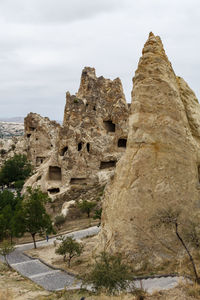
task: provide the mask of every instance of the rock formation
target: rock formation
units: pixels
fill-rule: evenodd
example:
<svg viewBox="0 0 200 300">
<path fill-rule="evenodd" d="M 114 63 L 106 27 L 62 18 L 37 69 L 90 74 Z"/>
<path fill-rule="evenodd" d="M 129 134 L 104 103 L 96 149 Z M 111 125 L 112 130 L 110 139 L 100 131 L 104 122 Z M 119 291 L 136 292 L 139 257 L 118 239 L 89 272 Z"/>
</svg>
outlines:
<svg viewBox="0 0 200 300">
<path fill-rule="evenodd" d="M 60 129 L 60 125 L 54 121 L 48 120 L 50 119 L 46 117 L 44 118 L 39 115 L 35 113 L 29 113 L 24 120 L 25 138 L 26 138 L 28 159 L 31 160 L 33 165 L 37 167 L 50 158 L 51 154 L 55 151 L 58 134 Z"/>
<path fill-rule="evenodd" d="M 117 162 L 125 151 L 127 135 L 128 110 L 128 106 L 125 99 L 120 79 L 110 80 L 101 77 L 97 78 L 95 74 L 95 69 L 87 67 L 82 72 L 80 87 L 76 95 L 71 95 L 67 91 L 63 125 L 61 126 L 35 114 L 29 114 L 25 120 L 25 135 L 28 145 L 28 156 L 34 162 L 37 167 L 35 174 L 26 182 L 26 186 L 30 185 L 34 187 L 41 186 L 43 191 L 48 191 L 53 200 L 60 199 L 60 206 L 65 201 L 73 200 L 87 195 L 96 198 L 93 190 L 93 196 L 89 193 L 94 187 L 98 193 L 103 185 L 105 185 L 114 172 L 115 166 Z"/>
<path fill-rule="evenodd" d="M 149 219 L 157 207 L 161 207 L 166 204 L 173 206 L 179 203 L 184 209 L 189 209 L 198 203 L 200 196 L 200 106 L 194 94 L 182 78 L 176 76 L 166 55 L 160 38 L 151 33 L 145 45 L 133 80 L 132 101 L 129 122 L 129 129 L 126 152 L 117 164 L 115 174 L 106 190 L 103 205 L 102 228 L 99 237 L 99 249 L 106 249 L 114 252 L 119 251 L 132 254 L 138 241 L 138 227 L 143 233 L 139 238 L 144 239 L 147 232 Z"/>
</svg>

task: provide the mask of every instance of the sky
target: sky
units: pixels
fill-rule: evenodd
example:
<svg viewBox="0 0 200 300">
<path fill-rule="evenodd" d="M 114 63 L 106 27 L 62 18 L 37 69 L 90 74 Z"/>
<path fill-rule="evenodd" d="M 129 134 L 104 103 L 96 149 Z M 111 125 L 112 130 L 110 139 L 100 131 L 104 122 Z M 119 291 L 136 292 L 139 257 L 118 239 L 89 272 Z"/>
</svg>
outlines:
<svg viewBox="0 0 200 300">
<path fill-rule="evenodd" d="M 160 36 L 169 59 L 172 63 L 175 73 L 184 78 L 200 100 L 200 0 L 82 0 L 0 0 L 0 118 L 8 117 L 25 116 L 30 112 L 35 112 L 55 120 L 62 120 L 64 111 L 66 90 L 73 94 L 78 91 L 82 69 L 86 66 L 95 67 L 97 76 L 113 79 L 119 77 L 122 82 L 127 101 L 131 103 L 132 78 L 137 67 L 143 46 L 148 37 L 150 31 Z"/>
</svg>

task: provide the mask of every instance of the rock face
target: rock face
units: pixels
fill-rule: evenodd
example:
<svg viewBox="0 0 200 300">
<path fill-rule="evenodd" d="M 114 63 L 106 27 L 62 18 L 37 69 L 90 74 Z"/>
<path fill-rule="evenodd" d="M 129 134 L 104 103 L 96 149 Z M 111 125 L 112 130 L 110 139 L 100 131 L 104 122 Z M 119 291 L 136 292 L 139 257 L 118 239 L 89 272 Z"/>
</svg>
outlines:
<svg viewBox="0 0 200 300">
<path fill-rule="evenodd" d="M 160 38 L 151 33 L 144 47 L 133 82 L 132 99 L 127 146 L 125 153 L 117 164 L 115 174 L 107 188 L 103 205 L 102 228 L 99 237 L 99 249 L 106 249 L 114 252 L 119 251 L 131 254 L 136 247 L 138 239 L 144 238 L 149 226 L 149 219 L 157 207 L 167 204 L 171 206 L 178 204 L 188 210 L 199 202 L 200 192 L 200 107 L 194 94 L 182 78 L 176 76 L 166 55 Z M 137 235 L 142 232 L 142 236 Z"/>
<path fill-rule="evenodd" d="M 59 131 L 60 129 L 60 125 L 54 121 L 50 121 L 47 117 L 44 118 L 39 115 L 35 113 L 29 113 L 24 120 L 25 137 L 27 144 L 27 149 L 28 157 L 32 162 L 33 165 L 37 167 L 41 165 L 44 161 L 48 160 L 51 155 L 55 150 Z"/>
<path fill-rule="evenodd" d="M 74 200 L 79 195 L 95 186 L 99 188 L 107 183 L 108 180 L 113 173 L 117 162 L 125 151 L 127 138 L 128 106 L 125 99 L 120 79 L 116 79 L 112 81 L 101 77 L 97 78 L 95 74 L 95 69 L 86 67 L 82 73 L 80 87 L 76 95 L 71 95 L 67 91 L 63 124 L 61 127 L 57 124 L 50 122 L 47 118 L 41 119 L 37 114 L 29 114 L 25 120 L 25 134 L 29 144 L 28 156 L 32 159 L 38 167 L 35 174 L 27 181 L 26 185 L 30 185 L 34 187 L 40 185 L 43 191 L 48 191 L 52 199 L 62 199 L 66 201 Z"/>
</svg>

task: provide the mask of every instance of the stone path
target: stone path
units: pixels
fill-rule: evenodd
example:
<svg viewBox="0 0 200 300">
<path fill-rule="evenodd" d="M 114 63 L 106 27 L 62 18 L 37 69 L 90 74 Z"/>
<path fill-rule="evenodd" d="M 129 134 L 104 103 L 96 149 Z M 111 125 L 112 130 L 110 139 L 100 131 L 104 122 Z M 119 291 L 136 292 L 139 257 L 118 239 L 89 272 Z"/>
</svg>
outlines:
<svg viewBox="0 0 200 300">
<path fill-rule="evenodd" d="M 79 289 L 81 286 L 81 281 L 77 280 L 76 277 L 63 271 L 56 269 L 54 269 L 42 262 L 38 259 L 31 258 L 24 254 L 23 253 L 24 250 L 33 249 L 33 243 L 28 243 L 30 244 L 25 244 L 16 246 L 16 250 L 8 256 L 8 261 L 12 268 L 19 272 L 23 276 L 27 277 L 45 289 L 49 291 L 56 291 L 61 290 L 65 288 L 69 290 L 72 289 Z M 163 277 L 159 278 L 151 278 L 139 280 L 134 280 L 135 287 L 142 288 L 148 292 L 151 293 L 156 290 L 170 289 L 176 286 L 181 280 L 186 280 L 181 277 Z M 74 236 L 75 239 L 79 239 L 99 233 L 99 228 L 96 226 L 86 229 L 67 234 L 64 236 Z M 55 241 L 57 237 L 49 239 L 48 243 L 44 241 L 37 242 L 37 246 L 47 246 Z M 0 260 L 3 261 L 3 257 L 0 256 Z"/>
<path fill-rule="evenodd" d="M 18 245 L 15 251 L 8 256 L 8 261 L 12 268 L 19 272 L 23 276 L 27 277 L 45 289 L 49 291 L 56 291 L 61 290 L 65 288 L 70 289 L 79 289 L 81 285 L 81 281 L 78 281 L 75 276 L 72 275 L 60 270 L 54 269 L 45 264 L 38 259 L 31 258 L 21 252 L 33 248 L 33 243 L 28 244 Z M 67 234 L 64 236 L 74 236 L 75 239 L 80 239 L 84 237 L 93 235 L 98 233 L 99 229 L 97 226 Z M 42 246 L 47 246 L 55 241 L 57 237 L 48 240 L 48 244 L 45 239 L 45 241 L 41 241 L 37 242 L 37 247 Z M 3 262 L 3 257 L 0 258 Z"/>
</svg>

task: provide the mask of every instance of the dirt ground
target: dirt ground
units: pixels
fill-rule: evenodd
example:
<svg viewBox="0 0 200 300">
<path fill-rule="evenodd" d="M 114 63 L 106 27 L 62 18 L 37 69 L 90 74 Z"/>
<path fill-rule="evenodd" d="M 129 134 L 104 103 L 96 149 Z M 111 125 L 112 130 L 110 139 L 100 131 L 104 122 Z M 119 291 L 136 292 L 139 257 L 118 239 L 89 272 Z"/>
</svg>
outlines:
<svg viewBox="0 0 200 300">
<path fill-rule="evenodd" d="M 20 300 L 27 300 L 38 299 L 38 300 L 42 299 L 41 297 L 49 296 L 51 294 L 38 286 L 36 285 L 31 281 L 23 277 L 16 272 L 10 269 L 2 263 L 0 261 L 0 300 L 9 300 L 13 299 Z"/>
</svg>

